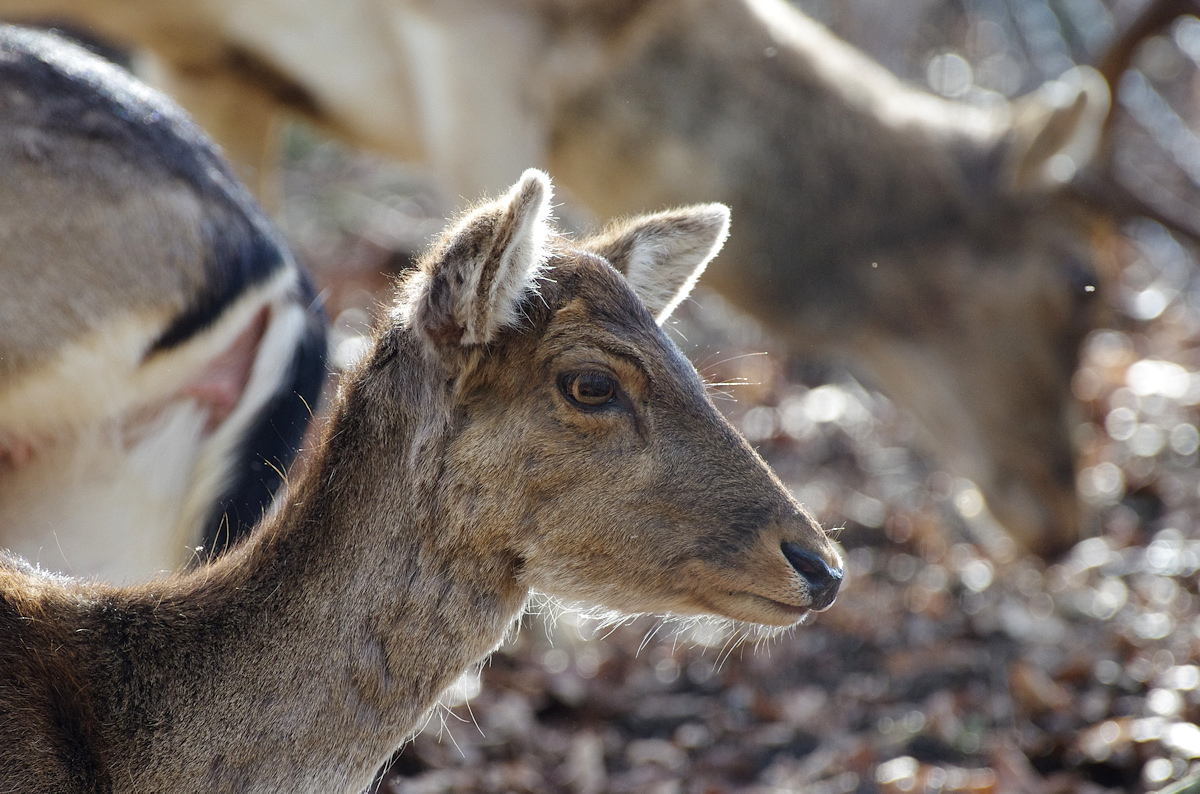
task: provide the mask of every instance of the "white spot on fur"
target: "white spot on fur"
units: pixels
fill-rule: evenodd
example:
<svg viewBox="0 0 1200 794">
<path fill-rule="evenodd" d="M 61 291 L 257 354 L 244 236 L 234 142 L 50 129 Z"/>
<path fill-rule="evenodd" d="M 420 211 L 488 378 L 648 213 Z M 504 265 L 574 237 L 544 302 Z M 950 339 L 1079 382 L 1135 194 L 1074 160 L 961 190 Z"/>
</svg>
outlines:
<svg viewBox="0 0 1200 794">
<path fill-rule="evenodd" d="M 0 437 L 50 439 L 46 444 L 36 444 L 32 461 L 0 478 L 0 545 L 48 567 L 116 582 L 143 581 L 182 564 L 199 539 L 200 523 L 231 476 L 230 456 L 258 411 L 278 390 L 304 327 L 304 309 L 294 302 L 297 272 L 287 267 L 267 281 L 243 292 L 212 326 L 177 347 L 144 360 L 144 351 L 168 323 L 168 317 L 131 316 L 114 321 L 101 331 L 63 348 L 52 362 L 0 392 Z M 213 431 L 205 429 L 210 415 L 196 400 L 182 396 L 197 373 L 228 350 L 265 306 L 271 306 L 270 321 L 256 351 L 251 375 L 232 413 Z"/>
</svg>

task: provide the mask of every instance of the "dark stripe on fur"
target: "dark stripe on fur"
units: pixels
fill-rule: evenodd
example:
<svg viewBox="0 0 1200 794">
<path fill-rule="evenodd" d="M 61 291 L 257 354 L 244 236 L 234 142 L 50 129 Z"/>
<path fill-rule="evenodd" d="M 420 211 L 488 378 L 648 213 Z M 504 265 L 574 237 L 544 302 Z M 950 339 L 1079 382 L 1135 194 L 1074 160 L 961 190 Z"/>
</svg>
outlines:
<svg viewBox="0 0 1200 794">
<path fill-rule="evenodd" d="M 185 342 L 214 323 L 237 297 L 250 287 L 261 282 L 285 264 L 282 246 L 272 235 L 249 221 L 240 218 L 215 222 L 207 218 L 204 223 L 208 280 L 184 312 L 176 316 L 147 352 L 147 356 L 172 348 Z"/>
<path fill-rule="evenodd" d="M 287 376 L 276 394 L 264 407 L 244 436 L 242 446 L 234 452 L 230 466 L 234 476 L 206 524 L 203 543 L 207 552 L 220 552 L 248 533 L 262 516 L 282 483 L 280 472 L 286 472 L 294 458 L 311 417 L 310 411 L 316 411 L 326 372 L 326 344 L 325 319 L 321 310 L 314 307 L 310 311 L 306 330 L 297 349 Z M 306 299 L 312 300 L 312 288 L 305 281 Z"/>
<path fill-rule="evenodd" d="M 184 180 L 203 196 L 238 204 L 248 214 L 256 213 L 253 202 L 198 126 L 168 98 L 138 82 L 127 71 L 52 33 L 0 24 L 0 50 L 6 54 L 0 61 L 0 87 L 9 86 L 37 97 L 37 103 L 9 106 L 9 113 L 30 113 L 37 128 L 63 135 L 102 140 L 145 170 L 156 169 Z"/>
<path fill-rule="evenodd" d="M 205 218 L 206 278 L 190 304 L 151 347 L 148 354 L 176 346 L 213 323 L 232 299 L 287 265 L 284 247 L 249 194 L 234 176 L 202 131 L 171 100 L 136 81 L 127 71 L 58 36 L 42 31 L 0 25 L 0 97 L 10 91 L 37 97 L 37 103 L 3 102 L 4 123 L 28 125 L 60 136 L 99 140 L 147 173 L 182 180 L 207 202 L 209 217 Z"/>
</svg>

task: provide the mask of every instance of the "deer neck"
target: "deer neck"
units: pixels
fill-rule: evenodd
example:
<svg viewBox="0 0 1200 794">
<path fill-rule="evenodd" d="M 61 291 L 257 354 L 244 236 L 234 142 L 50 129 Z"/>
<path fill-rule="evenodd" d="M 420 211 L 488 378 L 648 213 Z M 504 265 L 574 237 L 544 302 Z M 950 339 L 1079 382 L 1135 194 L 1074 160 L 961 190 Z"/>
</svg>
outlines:
<svg viewBox="0 0 1200 794">
<path fill-rule="evenodd" d="M 515 563 L 463 533 L 486 534 L 490 526 L 462 527 L 441 493 L 452 492 L 438 462 L 450 428 L 444 397 L 424 387 L 430 365 L 409 346 L 382 352 L 344 387 L 325 435 L 322 454 L 307 469 L 282 511 L 246 544 L 184 581 L 180 592 L 150 594 L 134 607 L 170 616 L 133 656 L 135 686 L 168 668 L 179 673 L 148 711 L 172 714 L 172 730 L 206 748 L 200 777 L 211 791 L 240 787 L 239 781 L 268 781 L 270 790 L 361 791 L 373 772 L 415 729 L 446 686 L 497 646 L 526 602 L 527 591 L 517 583 Z M 188 774 L 185 754 L 156 763 L 156 775 Z"/>
</svg>

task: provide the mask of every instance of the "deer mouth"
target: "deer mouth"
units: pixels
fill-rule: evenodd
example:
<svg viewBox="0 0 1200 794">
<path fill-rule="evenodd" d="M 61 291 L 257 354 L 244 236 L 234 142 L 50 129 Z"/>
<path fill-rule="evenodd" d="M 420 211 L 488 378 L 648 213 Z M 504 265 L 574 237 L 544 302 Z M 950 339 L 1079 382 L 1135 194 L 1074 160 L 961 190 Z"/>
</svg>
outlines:
<svg viewBox="0 0 1200 794">
<path fill-rule="evenodd" d="M 699 589 L 693 585 L 689 588 L 694 605 L 701 611 L 735 620 L 779 627 L 791 626 L 803 621 L 813 612 L 821 611 L 827 604 L 813 601 L 802 585 L 792 575 L 791 580 L 774 581 L 768 580 L 754 581 L 752 577 L 744 576 L 719 568 L 700 560 L 695 560 L 691 572 L 702 585 Z"/>
<path fill-rule="evenodd" d="M 723 592 L 720 597 L 704 599 L 708 602 L 707 611 L 737 620 L 781 627 L 791 626 L 803 621 L 813 610 L 807 606 L 800 606 L 780 601 L 746 590 L 729 591 L 727 595 Z"/>
<path fill-rule="evenodd" d="M 753 593 L 747 592 L 746 594 L 757 601 L 767 605 L 773 609 L 793 616 L 798 620 L 802 620 L 808 616 L 812 611 L 811 607 L 807 606 L 800 606 L 780 601 Z"/>
</svg>

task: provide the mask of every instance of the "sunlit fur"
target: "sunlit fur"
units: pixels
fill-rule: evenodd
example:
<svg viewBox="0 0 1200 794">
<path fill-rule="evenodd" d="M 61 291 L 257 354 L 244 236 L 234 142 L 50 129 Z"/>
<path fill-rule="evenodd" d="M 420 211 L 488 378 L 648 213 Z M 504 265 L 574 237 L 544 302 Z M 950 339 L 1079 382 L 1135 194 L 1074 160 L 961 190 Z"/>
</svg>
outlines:
<svg viewBox="0 0 1200 794">
<path fill-rule="evenodd" d="M 419 727 L 444 690 L 503 641 L 534 591 L 623 613 L 660 612 L 789 627 L 830 602 L 836 587 L 816 593 L 780 550 L 783 542 L 802 547 L 840 575 L 841 558 L 833 543 L 708 400 L 699 378 L 619 272 L 629 264 L 574 247 L 545 227 L 550 185 L 544 174 L 529 171 L 504 199 L 478 207 L 431 248 L 380 323 L 364 360 L 344 378 L 314 459 L 293 481 L 287 501 L 243 544 L 191 574 L 124 589 L 49 576 L 0 556 L 0 790 L 149 792 L 188 788 L 213 792 L 360 791 L 389 754 Z M 678 212 L 660 234 L 693 238 L 684 250 L 717 249 L 728 219 L 706 206 Z M 613 402 L 585 408 L 569 399 L 562 376 L 579 371 L 606 371 L 618 384 Z M 662 243 L 635 222 L 638 240 L 614 247 L 632 257 Z M 680 289 L 693 279 L 666 262 Z"/>
</svg>

